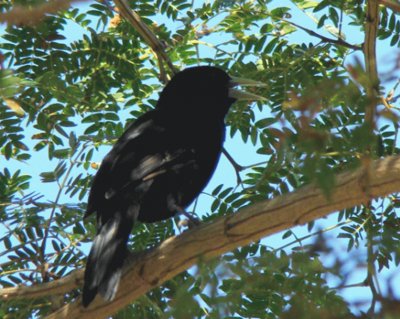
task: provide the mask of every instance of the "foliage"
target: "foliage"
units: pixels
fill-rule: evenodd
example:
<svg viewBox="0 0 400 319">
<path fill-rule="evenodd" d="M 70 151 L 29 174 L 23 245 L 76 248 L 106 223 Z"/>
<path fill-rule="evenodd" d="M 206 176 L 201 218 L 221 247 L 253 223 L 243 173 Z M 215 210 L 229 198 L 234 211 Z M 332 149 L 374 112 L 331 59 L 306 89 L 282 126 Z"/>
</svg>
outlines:
<svg viewBox="0 0 400 319">
<path fill-rule="evenodd" d="M 234 163 L 238 179 L 238 185 L 221 184 L 210 191 L 206 209 L 196 208 L 206 220 L 233 213 L 260 200 L 275 197 L 315 181 L 330 198 L 336 173 L 362 165 L 365 160 L 398 154 L 397 66 L 395 59 L 388 61 L 389 69 L 381 73 L 380 94 L 385 102 L 374 108 L 374 123 L 366 121 L 367 110 L 373 103 L 366 93 L 372 84 L 361 60 L 366 18 L 366 1 L 307 0 L 275 1 L 205 1 L 198 4 L 185 0 L 131 1 L 132 7 L 162 42 L 167 55 L 177 68 L 200 64 L 212 64 L 228 70 L 231 75 L 255 79 L 266 83 L 266 88 L 259 88 L 255 93 L 269 97 L 266 104 L 237 103 L 227 117 L 228 136 L 238 138 L 253 150 L 254 163 L 245 167 Z M 153 107 L 163 83 L 159 65 L 166 67 L 127 21 L 122 19 L 107 0 L 46 16 L 38 25 L 9 25 L 1 39 L 0 97 L 0 217 L 1 221 L 0 284 L 4 287 L 38 284 L 58 279 L 83 266 L 90 241 L 95 231 L 94 221 L 82 222 L 88 188 L 102 157 L 129 122 Z M 395 195 L 339 212 L 328 227 L 326 221 L 311 223 L 307 229 L 291 229 L 279 235 L 279 244 L 272 247 L 263 241 L 239 249 L 185 272 L 152 291 L 119 313 L 114 318 L 347 318 L 367 312 L 369 317 L 390 317 L 390 303 L 396 299 L 392 279 L 400 261 L 400 234 L 399 197 Z M 48 314 L 80 296 L 77 290 L 63 296 L 30 300 L 14 300 L 0 303 L 0 317 L 31 318 Z M 150 225 L 139 224 L 134 229 L 130 246 L 134 252 L 155 246 L 178 231 L 171 220 Z M 381 5 L 377 37 L 379 49 L 398 48 L 400 41 L 400 21 L 397 14 Z M 362 300 L 345 298 L 343 293 L 357 286 L 371 291 L 372 297 Z M 42 1 L 2 1 L 0 8 L 3 13 L 17 5 L 38 5 Z M 353 283 L 351 273 L 360 272 L 365 280 Z M 383 280 L 382 271 L 391 274 L 388 280 Z M 301 26 L 307 20 L 313 27 Z"/>
</svg>

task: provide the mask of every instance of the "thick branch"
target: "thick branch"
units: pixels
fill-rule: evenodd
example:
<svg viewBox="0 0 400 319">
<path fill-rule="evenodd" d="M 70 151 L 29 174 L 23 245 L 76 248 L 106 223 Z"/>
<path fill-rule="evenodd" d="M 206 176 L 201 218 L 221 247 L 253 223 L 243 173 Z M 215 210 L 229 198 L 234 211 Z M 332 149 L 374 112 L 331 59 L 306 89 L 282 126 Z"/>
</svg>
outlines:
<svg viewBox="0 0 400 319">
<path fill-rule="evenodd" d="M 318 187 L 312 185 L 306 186 L 295 192 L 281 196 L 269 201 L 263 201 L 242 209 L 237 213 L 219 218 L 212 223 L 204 224 L 190 231 L 168 239 L 155 249 L 145 252 L 139 256 L 132 257 L 127 261 L 124 275 L 115 300 L 109 303 L 104 302 L 101 298 L 97 298 L 89 308 L 83 308 L 80 299 L 73 303 L 65 306 L 46 318 L 48 319 L 61 318 L 103 318 L 108 316 L 132 302 L 142 295 L 202 260 L 213 258 L 234 249 L 296 225 L 306 223 L 336 211 L 366 203 L 374 198 L 400 191 L 400 156 L 395 156 L 373 162 L 369 167 L 368 178 L 365 169 L 361 168 L 354 172 L 339 174 L 336 185 L 329 202 Z M 365 185 L 368 180 L 370 185 Z"/>
<path fill-rule="evenodd" d="M 379 80 L 376 59 L 376 42 L 379 20 L 379 4 L 378 0 L 367 0 L 367 10 L 365 20 L 365 33 L 363 47 L 364 59 L 366 67 L 366 72 L 368 76 L 368 81 L 365 88 L 368 99 L 368 103 L 365 107 L 365 122 L 368 124 L 371 131 L 375 128 L 375 118 L 378 101 L 379 91 Z M 364 163 L 365 167 L 368 167 L 371 160 L 369 155 L 371 151 L 368 146 L 364 158 Z M 369 178 L 368 174 L 366 178 Z"/>
<path fill-rule="evenodd" d="M 36 298 L 53 295 L 62 294 L 66 293 L 76 288 L 81 286 L 83 283 L 83 271 L 84 270 L 80 269 L 60 279 L 54 281 L 32 286 L 23 286 L 8 288 L 0 289 L 0 300 L 9 300 L 19 298 L 31 299 Z"/>
<path fill-rule="evenodd" d="M 371 87 L 367 88 L 367 93 L 370 98 L 377 96 L 379 88 L 379 81 L 377 69 L 376 54 L 376 43 L 379 20 L 379 2 L 376 0 L 369 0 L 367 3 L 367 11 L 365 25 L 365 37 L 363 46 L 366 69 L 368 75 L 371 83 Z"/>
</svg>

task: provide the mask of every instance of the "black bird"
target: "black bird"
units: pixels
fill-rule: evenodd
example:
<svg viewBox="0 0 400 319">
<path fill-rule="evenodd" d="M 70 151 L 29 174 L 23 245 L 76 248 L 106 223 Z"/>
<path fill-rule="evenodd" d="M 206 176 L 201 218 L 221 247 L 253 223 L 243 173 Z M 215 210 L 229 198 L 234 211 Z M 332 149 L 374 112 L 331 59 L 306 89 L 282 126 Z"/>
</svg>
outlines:
<svg viewBox="0 0 400 319">
<path fill-rule="evenodd" d="M 237 85 L 260 85 L 260 82 L 230 77 L 222 70 L 214 67 L 202 66 L 189 68 L 176 74 L 163 90 L 155 109 L 148 112 L 129 125 L 127 129 L 104 159 L 94 179 L 89 196 L 88 205 L 85 218 L 96 211 L 97 217 L 97 233 L 87 261 L 84 278 L 83 297 L 83 304 L 86 308 L 99 292 L 108 301 L 113 299 L 116 293 L 121 275 L 122 266 L 127 252 L 127 241 L 135 221 L 152 222 L 163 220 L 183 211 L 198 195 L 207 184 L 217 164 L 223 145 L 225 130 L 224 118 L 232 104 L 238 99 L 257 100 L 262 97 L 233 89 Z"/>
</svg>

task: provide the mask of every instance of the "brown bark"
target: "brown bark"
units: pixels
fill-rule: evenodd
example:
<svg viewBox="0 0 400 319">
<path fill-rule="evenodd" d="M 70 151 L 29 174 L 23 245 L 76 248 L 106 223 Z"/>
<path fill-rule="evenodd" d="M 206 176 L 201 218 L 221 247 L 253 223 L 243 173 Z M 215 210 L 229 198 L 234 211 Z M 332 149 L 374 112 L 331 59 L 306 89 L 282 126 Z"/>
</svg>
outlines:
<svg viewBox="0 0 400 319">
<path fill-rule="evenodd" d="M 240 246 L 245 245 L 269 235 L 297 225 L 306 223 L 336 211 L 368 202 L 372 199 L 400 191 L 400 156 L 394 156 L 372 162 L 367 173 L 364 167 L 350 173 L 343 173 L 337 176 L 337 181 L 330 200 L 325 197 L 320 189 L 312 185 L 306 186 L 292 193 L 287 194 L 268 201 L 263 201 L 244 208 L 234 214 L 222 217 L 211 223 L 204 224 L 195 229 L 178 236 L 167 239 L 157 248 L 132 258 L 127 262 L 125 272 L 117 295 L 114 301 L 106 304 L 99 296 L 88 309 L 83 309 L 80 300 L 65 306 L 46 318 L 104 318 L 114 313 L 129 304 L 148 291 L 192 266 L 200 260 L 206 260 L 220 255 Z"/>
</svg>

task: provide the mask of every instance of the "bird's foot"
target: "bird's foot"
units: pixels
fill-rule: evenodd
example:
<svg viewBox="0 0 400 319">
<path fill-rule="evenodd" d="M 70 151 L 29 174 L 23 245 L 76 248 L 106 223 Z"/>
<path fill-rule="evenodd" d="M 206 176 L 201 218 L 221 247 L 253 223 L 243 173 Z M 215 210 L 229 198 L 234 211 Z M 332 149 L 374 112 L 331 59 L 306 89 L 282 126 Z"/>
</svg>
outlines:
<svg viewBox="0 0 400 319">
<path fill-rule="evenodd" d="M 201 224 L 201 220 L 196 216 L 192 213 L 188 212 L 183 209 L 179 207 L 176 208 L 178 208 L 177 211 L 179 215 L 183 215 L 188 219 L 182 220 L 183 221 L 179 222 L 179 226 L 186 227 L 190 229 L 195 227 Z"/>
<path fill-rule="evenodd" d="M 187 227 L 190 228 L 192 228 L 201 224 L 201 220 L 196 216 L 192 213 L 191 213 L 184 211 L 183 210 L 182 215 L 183 215 L 188 218 L 188 223 Z"/>
</svg>

